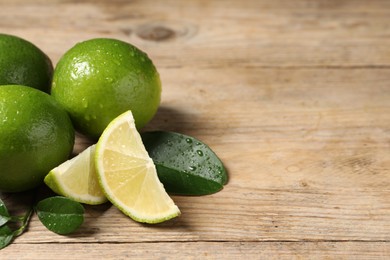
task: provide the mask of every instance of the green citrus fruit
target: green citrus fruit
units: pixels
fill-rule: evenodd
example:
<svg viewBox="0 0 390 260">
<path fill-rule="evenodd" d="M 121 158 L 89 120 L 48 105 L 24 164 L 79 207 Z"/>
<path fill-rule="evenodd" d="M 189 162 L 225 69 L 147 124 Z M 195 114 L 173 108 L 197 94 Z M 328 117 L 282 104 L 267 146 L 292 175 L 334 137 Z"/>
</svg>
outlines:
<svg viewBox="0 0 390 260">
<path fill-rule="evenodd" d="M 74 140 L 74 130 L 68 115 L 64 109 L 48 94 L 30 87 L 15 85 L 0 86 L 0 191 L 15 192 L 27 190 L 35 187 L 42 183 L 45 176 L 50 170 L 64 161 L 67 160 L 73 148 Z"/>
<path fill-rule="evenodd" d="M 53 67 L 51 62 L 47 55 L 44 53 L 37 47 L 28 41 L 12 35 L 0 34 L 0 85 L 23 85 L 32 87 L 43 91 L 48 92 L 50 87 L 53 71 Z"/>
<path fill-rule="evenodd" d="M 128 110 L 132 111 L 138 129 L 142 128 L 155 114 L 160 103 L 161 85 L 159 74 L 151 60 L 146 54 L 131 44 L 116 39 L 98 38 L 79 43 L 65 53 L 56 66 L 54 72 L 51 93 L 55 98 L 69 113 L 76 129 L 85 134 L 94 138 L 98 138 L 109 123 L 119 115 Z"/>
<path fill-rule="evenodd" d="M 92 145 L 73 158 L 64 162 L 60 165 L 50 171 L 48 175 L 44 178 L 44 182 L 56 193 L 78 202 L 92 205 L 101 204 L 107 201 L 99 185 L 97 177 L 94 163 L 95 149 L 95 145 Z"/>
<path fill-rule="evenodd" d="M 108 125 L 99 139 L 95 151 L 95 162 L 97 177 L 101 187 L 107 198 L 121 211 L 136 221 L 148 223 L 159 223 L 170 219 L 180 215 L 180 210 L 169 196 L 165 190 L 163 184 L 159 181 L 155 165 L 149 156 L 142 142 L 140 135 L 137 131 L 131 111 L 127 111 L 116 118 Z"/>
</svg>

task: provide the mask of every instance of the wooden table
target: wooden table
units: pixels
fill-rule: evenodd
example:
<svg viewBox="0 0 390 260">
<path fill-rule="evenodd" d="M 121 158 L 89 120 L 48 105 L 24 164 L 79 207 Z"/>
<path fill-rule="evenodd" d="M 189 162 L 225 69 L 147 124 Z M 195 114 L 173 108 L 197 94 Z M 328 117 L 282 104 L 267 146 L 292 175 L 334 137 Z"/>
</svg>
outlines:
<svg viewBox="0 0 390 260">
<path fill-rule="evenodd" d="M 161 74 L 163 92 L 160 110 L 145 130 L 171 130 L 194 136 L 205 142 L 220 156 L 229 172 L 229 182 L 221 192 L 209 196 L 195 197 L 172 196 L 183 213 L 179 218 L 157 225 L 145 225 L 134 222 L 109 204 L 86 208 L 86 221 L 78 232 L 70 236 L 55 235 L 42 226 L 35 215 L 32 219 L 28 231 L 0 252 L 0 259 L 128 259 L 132 258 L 165 259 L 269 259 L 333 258 L 390 259 L 390 0 L 256 0 L 124 1 L 0 0 L 0 31 L 20 36 L 33 42 L 47 53 L 55 64 L 63 53 L 77 42 L 96 37 L 111 37 L 131 42 L 149 54 Z M 90 143 L 79 137 L 74 150 L 80 151 Z"/>
</svg>

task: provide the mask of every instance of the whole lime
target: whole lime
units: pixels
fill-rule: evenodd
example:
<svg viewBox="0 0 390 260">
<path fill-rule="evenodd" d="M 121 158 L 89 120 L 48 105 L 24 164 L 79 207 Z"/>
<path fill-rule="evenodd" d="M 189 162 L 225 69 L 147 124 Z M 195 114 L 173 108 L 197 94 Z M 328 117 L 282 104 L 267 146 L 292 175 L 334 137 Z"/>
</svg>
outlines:
<svg viewBox="0 0 390 260">
<path fill-rule="evenodd" d="M 22 85 L 29 86 L 49 93 L 53 71 L 53 66 L 48 56 L 37 47 L 30 42 L 21 38 L 12 35 L 0 34 L 0 85 L 6 85 L 10 84 L 15 85 Z"/>
<path fill-rule="evenodd" d="M 18 192 L 27 190 L 35 187 L 42 183 L 45 176 L 50 170 L 64 161 L 67 160 L 73 148 L 75 135 L 71 121 L 65 110 L 48 94 L 30 87 L 17 85 L 6 85 L 0 87 L 0 191 L 13 192 Z"/>
<path fill-rule="evenodd" d="M 138 48 L 126 42 L 115 39 L 103 38 L 97 38 L 78 43 L 63 55 L 56 66 L 54 71 L 51 94 L 68 112 L 77 130 L 93 138 L 98 138 L 109 123 L 115 118 L 127 110 L 131 110 L 134 116 L 137 128 L 141 128 L 152 119 L 156 112 L 160 103 L 161 91 L 161 84 L 159 75 L 150 58 Z"/>
</svg>

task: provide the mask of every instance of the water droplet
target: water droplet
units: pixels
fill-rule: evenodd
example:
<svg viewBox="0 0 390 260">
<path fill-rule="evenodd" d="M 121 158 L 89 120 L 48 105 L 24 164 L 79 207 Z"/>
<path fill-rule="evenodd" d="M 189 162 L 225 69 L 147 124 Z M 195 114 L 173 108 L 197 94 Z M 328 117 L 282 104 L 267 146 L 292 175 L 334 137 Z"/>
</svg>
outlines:
<svg viewBox="0 0 390 260">
<path fill-rule="evenodd" d="M 195 166 L 191 166 L 188 168 L 192 171 L 195 171 L 196 169 L 196 167 Z"/>
<path fill-rule="evenodd" d="M 89 107 L 88 106 L 88 100 L 85 98 L 83 98 L 82 101 L 82 106 L 85 108 Z"/>
<path fill-rule="evenodd" d="M 186 142 L 190 144 L 192 143 L 192 139 L 188 138 L 186 138 Z"/>
<path fill-rule="evenodd" d="M 202 151 L 200 150 L 198 150 L 196 151 L 199 156 L 203 156 L 204 155 Z"/>
</svg>

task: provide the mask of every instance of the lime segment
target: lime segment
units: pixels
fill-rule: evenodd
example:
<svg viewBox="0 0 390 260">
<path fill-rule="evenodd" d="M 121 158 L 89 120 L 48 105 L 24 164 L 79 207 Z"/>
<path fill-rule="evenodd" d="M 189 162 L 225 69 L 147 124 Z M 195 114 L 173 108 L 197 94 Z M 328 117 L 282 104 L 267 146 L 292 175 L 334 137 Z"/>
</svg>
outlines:
<svg viewBox="0 0 390 260">
<path fill-rule="evenodd" d="M 94 163 L 95 145 L 92 145 L 75 157 L 67 161 L 50 171 L 48 175 L 45 177 L 44 182 L 56 193 L 72 199 L 79 202 L 92 205 L 101 204 L 107 201 L 107 200 L 98 183 Z"/>
<path fill-rule="evenodd" d="M 96 167 L 100 184 L 107 198 L 125 214 L 137 221 L 148 223 L 158 223 L 175 217 L 180 215 L 180 210 L 166 192 L 162 184 L 158 178 L 155 166 L 152 160 L 149 156 L 143 144 L 135 125 L 132 113 L 129 111 L 120 115 L 110 123 L 100 138 L 97 144 L 95 159 Z"/>
</svg>

